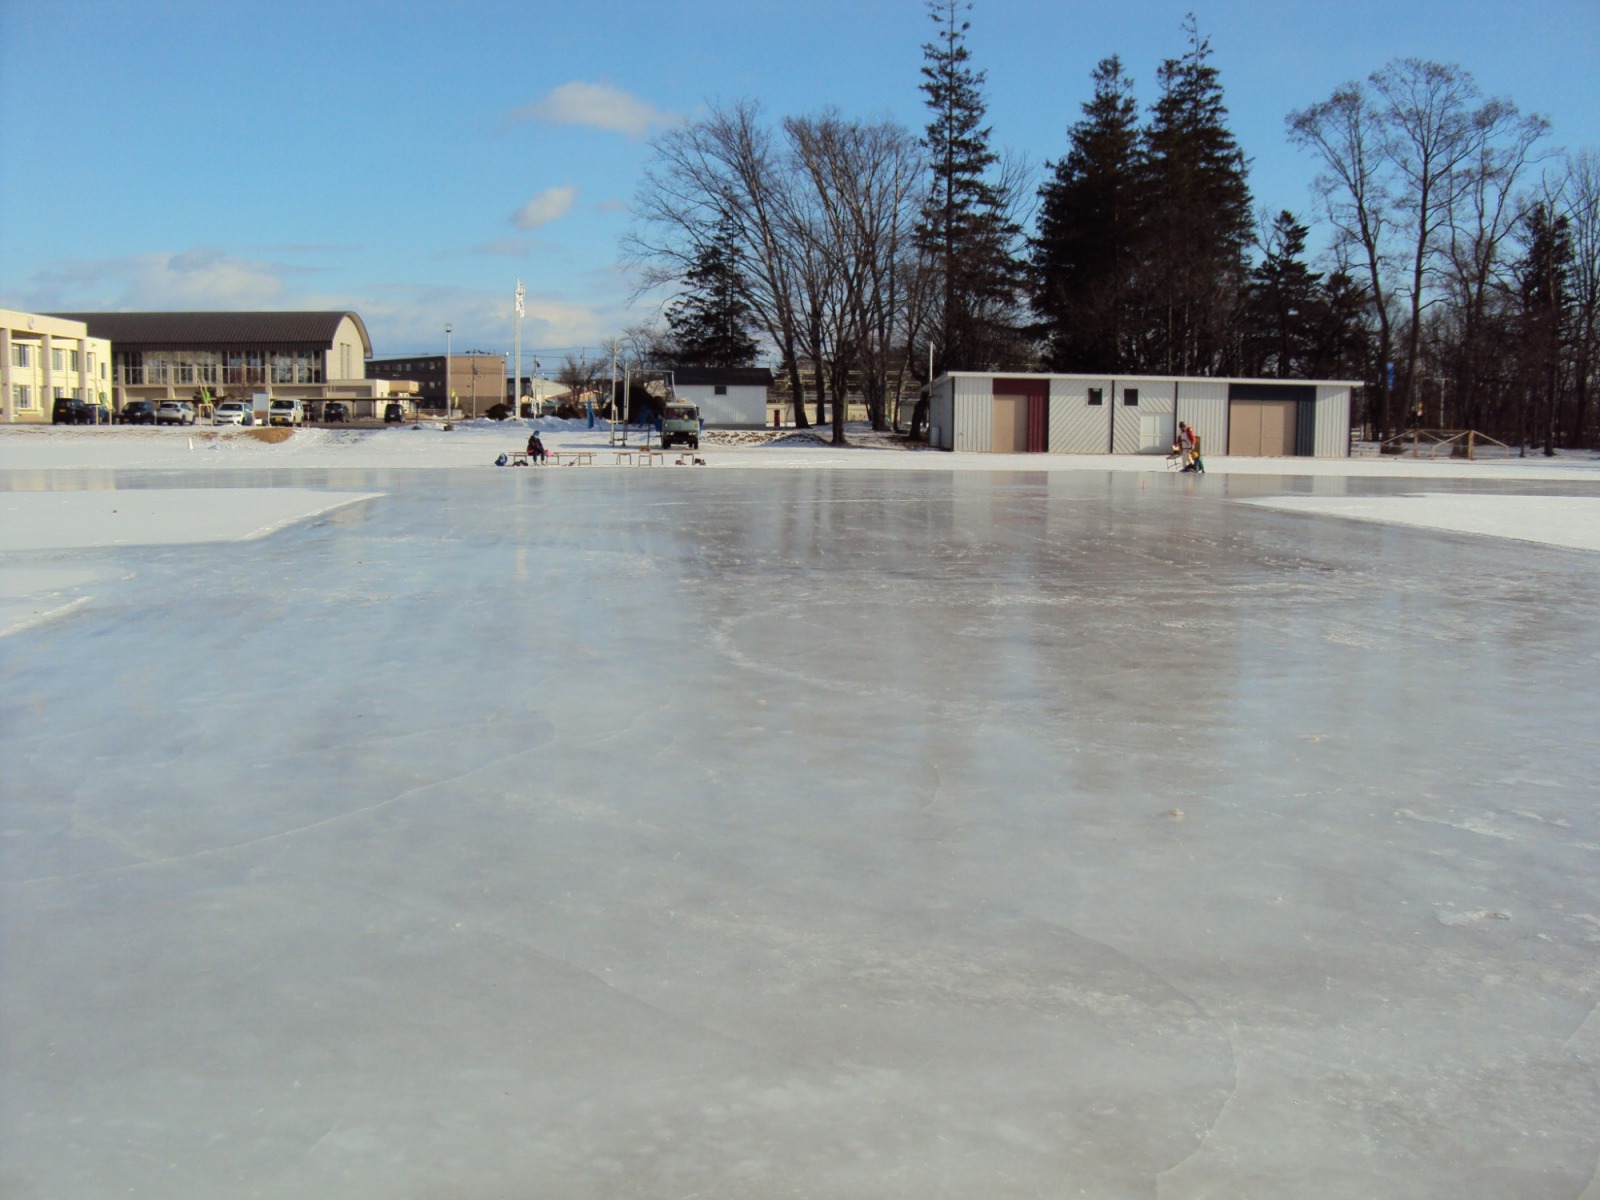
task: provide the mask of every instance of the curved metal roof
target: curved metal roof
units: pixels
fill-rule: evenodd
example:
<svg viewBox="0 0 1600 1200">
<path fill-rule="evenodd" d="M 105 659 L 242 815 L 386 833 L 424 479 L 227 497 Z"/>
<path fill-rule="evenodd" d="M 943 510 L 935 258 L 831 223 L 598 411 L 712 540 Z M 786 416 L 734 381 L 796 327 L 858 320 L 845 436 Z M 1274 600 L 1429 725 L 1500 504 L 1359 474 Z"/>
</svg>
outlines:
<svg viewBox="0 0 1600 1200">
<path fill-rule="evenodd" d="M 352 311 L 302 312 L 263 311 L 259 312 L 104 312 L 48 314 L 85 323 L 90 336 L 109 339 L 117 350 L 152 350 L 203 347 L 241 347 L 330 349 L 340 323 L 348 317 L 360 333 L 364 358 L 372 356 L 371 339 L 359 314 Z"/>
</svg>

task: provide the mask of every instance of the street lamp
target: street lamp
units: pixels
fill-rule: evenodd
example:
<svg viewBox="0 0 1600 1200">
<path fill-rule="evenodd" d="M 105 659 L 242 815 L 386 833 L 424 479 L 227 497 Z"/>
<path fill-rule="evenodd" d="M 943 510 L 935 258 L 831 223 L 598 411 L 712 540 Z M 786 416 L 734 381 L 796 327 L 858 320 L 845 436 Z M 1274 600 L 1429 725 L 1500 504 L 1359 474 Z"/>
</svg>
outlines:
<svg viewBox="0 0 1600 1200">
<path fill-rule="evenodd" d="M 444 326 L 447 337 L 447 350 L 445 362 L 443 413 L 444 420 L 448 420 L 449 416 L 451 393 L 450 389 L 451 381 L 451 345 L 452 325 L 448 323 Z"/>
</svg>

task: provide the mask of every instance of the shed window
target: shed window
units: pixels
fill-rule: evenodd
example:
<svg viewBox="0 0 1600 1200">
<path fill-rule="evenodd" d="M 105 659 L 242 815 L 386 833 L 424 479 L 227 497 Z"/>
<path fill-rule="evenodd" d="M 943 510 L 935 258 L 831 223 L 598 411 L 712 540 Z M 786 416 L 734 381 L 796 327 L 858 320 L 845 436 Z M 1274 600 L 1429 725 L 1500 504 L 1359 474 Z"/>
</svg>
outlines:
<svg viewBox="0 0 1600 1200">
<path fill-rule="evenodd" d="M 714 385 L 714 394 L 719 395 L 727 395 L 727 386 L 719 384 L 720 385 Z"/>
<path fill-rule="evenodd" d="M 1125 388 L 1123 399 L 1124 406 L 1138 406 L 1139 402 L 1139 393 L 1137 388 Z"/>
<path fill-rule="evenodd" d="M 1090 406 L 1103 406 L 1103 389 L 1099 388 L 1089 388 L 1087 394 L 1087 404 Z"/>
</svg>

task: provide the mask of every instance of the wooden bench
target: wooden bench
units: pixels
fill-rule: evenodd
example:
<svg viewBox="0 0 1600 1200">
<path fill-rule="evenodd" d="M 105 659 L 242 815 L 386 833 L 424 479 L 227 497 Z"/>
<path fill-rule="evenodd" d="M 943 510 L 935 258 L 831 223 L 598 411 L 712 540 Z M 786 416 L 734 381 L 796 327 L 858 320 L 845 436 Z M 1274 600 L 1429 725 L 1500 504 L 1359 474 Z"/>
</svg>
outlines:
<svg viewBox="0 0 1600 1200">
<path fill-rule="evenodd" d="M 528 466 L 532 460 L 529 452 L 525 449 L 518 449 L 508 452 L 511 466 Z"/>
<path fill-rule="evenodd" d="M 594 465 L 595 452 L 591 450 L 553 450 L 548 452 L 550 458 L 554 464 L 559 466 Z"/>
<path fill-rule="evenodd" d="M 664 452 L 653 448 L 637 447 L 628 447 L 614 450 L 616 464 L 628 463 L 632 465 L 643 466 L 652 466 L 659 462 L 664 462 Z"/>
</svg>

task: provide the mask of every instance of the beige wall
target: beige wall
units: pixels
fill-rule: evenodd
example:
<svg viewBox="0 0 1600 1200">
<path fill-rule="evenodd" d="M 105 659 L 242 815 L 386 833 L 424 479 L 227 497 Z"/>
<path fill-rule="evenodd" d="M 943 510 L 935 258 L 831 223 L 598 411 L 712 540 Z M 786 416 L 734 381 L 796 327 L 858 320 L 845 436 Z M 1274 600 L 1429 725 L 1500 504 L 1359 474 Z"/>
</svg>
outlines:
<svg viewBox="0 0 1600 1200">
<path fill-rule="evenodd" d="M 351 318 L 347 316 L 340 321 L 332 345 L 326 355 L 324 380 L 365 379 L 365 358 L 364 345 L 359 328 Z"/>
<path fill-rule="evenodd" d="M 104 339 L 89 337 L 84 323 L 0 308 L 0 423 L 50 423 L 54 400 L 58 395 L 111 405 L 111 345 Z"/>
</svg>

